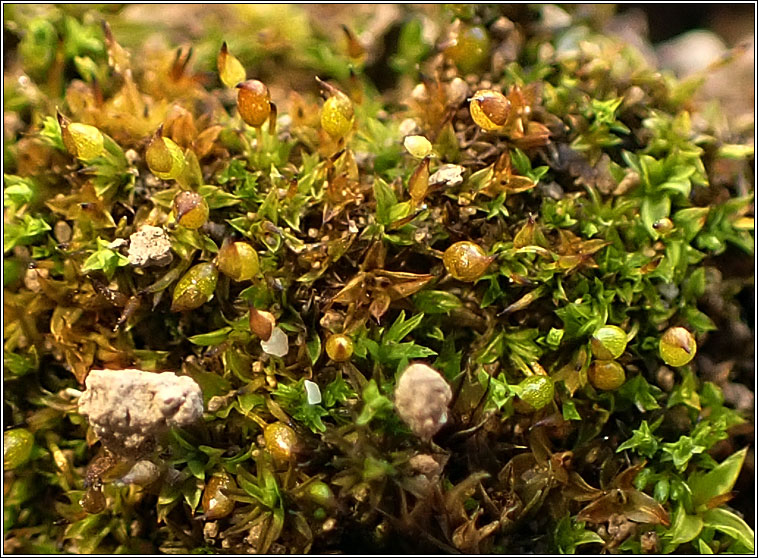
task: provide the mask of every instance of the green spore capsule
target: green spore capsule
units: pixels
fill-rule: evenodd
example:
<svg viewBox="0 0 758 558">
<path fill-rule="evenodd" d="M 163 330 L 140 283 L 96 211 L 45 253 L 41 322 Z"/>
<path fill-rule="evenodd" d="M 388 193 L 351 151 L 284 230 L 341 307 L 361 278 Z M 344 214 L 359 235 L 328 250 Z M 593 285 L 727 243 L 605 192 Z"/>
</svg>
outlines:
<svg viewBox="0 0 758 558">
<path fill-rule="evenodd" d="M 615 359 L 622 355 L 626 348 L 627 342 L 627 336 L 625 331 L 617 326 L 609 325 L 611 326 L 604 326 L 595 331 L 590 342 L 593 355 L 598 359 L 609 360 Z"/>
<path fill-rule="evenodd" d="M 22 465 L 28 461 L 31 455 L 34 444 L 34 436 L 29 430 L 22 428 L 16 428 L 4 432 L 3 441 L 4 463 L 4 469 L 14 469 Z"/>
<path fill-rule="evenodd" d="M 250 244 L 243 242 L 233 242 L 222 246 L 217 257 L 217 264 L 221 272 L 235 281 L 243 281 L 252 279 L 259 271 L 259 256 Z"/>
<path fill-rule="evenodd" d="M 183 277 L 178 282 L 174 290 L 171 310 L 175 312 L 185 311 L 194 309 L 209 301 L 212 297 L 216 287 L 218 279 L 218 272 L 216 268 L 212 263 L 206 262 L 195 265 L 189 269 Z"/>
<path fill-rule="evenodd" d="M 174 198 L 173 205 L 173 213 L 178 224 L 189 229 L 199 229 L 207 222 L 209 215 L 209 206 L 205 199 L 199 193 L 188 191 L 182 191 Z"/>
<path fill-rule="evenodd" d="M 541 375 L 535 375 L 526 378 L 520 382 L 518 386 L 520 399 L 528 404 L 535 409 L 538 410 L 546 406 L 553 400 L 554 394 L 554 382 L 550 377 Z"/>
</svg>

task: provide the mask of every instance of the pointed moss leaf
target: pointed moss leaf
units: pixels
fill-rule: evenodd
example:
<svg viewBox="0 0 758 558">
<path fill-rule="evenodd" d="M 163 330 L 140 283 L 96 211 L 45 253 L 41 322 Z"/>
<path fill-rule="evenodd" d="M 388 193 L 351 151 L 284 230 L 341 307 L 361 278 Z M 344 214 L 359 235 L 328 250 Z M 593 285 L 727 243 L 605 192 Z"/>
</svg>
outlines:
<svg viewBox="0 0 758 558">
<path fill-rule="evenodd" d="M 741 544 L 745 546 L 749 553 L 754 553 L 755 548 L 754 543 L 755 536 L 752 528 L 741 518 L 734 513 L 726 509 L 720 508 L 715 508 L 706 511 L 702 514 L 704 526 L 710 527 L 731 537 Z"/>
<path fill-rule="evenodd" d="M 680 505 L 675 512 L 671 528 L 668 533 L 672 537 L 670 542 L 677 545 L 689 542 L 699 535 L 703 527 L 703 521 L 699 515 L 690 515 L 685 512 L 684 507 Z"/>
<path fill-rule="evenodd" d="M 394 193 L 388 184 L 382 179 L 377 177 L 374 182 L 374 194 L 376 201 L 376 217 L 378 222 L 383 225 L 389 225 L 392 221 L 391 211 L 393 206 L 397 203 L 397 199 Z"/>
<path fill-rule="evenodd" d="M 226 327 L 210 332 L 189 337 L 188 340 L 192 343 L 199 346 L 214 346 L 219 344 L 226 340 L 232 329 L 231 327 Z"/>
<path fill-rule="evenodd" d="M 405 321 L 405 312 L 401 311 L 398 317 L 387 332 L 383 335 L 382 339 L 384 343 L 390 343 L 400 341 L 420 324 L 424 316 L 423 312 Z"/>
<path fill-rule="evenodd" d="M 699 472 L 694 472 L 688 479 L 688 483 L 693 493 L 693 504 L 697 507 L 708 503 L 712 499 L 725 494 L 732 490 L 742 468 L 747 452 L 747 448 L 745 448 L 727 458 L 715 468 L 707 473 Z"/>
</svg>

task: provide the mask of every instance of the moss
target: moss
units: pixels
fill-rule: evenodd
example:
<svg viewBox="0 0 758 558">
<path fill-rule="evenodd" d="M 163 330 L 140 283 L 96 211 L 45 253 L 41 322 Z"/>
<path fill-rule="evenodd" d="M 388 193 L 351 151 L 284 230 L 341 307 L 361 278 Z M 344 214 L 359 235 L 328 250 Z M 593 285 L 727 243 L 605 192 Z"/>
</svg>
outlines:
<svg viewBox="0 0 758 558">
<path fill-rule="evenodd" d="M 391 24 L 364 8 L 324 15 L 325 7 L 218 7 L 201 14 L 195 29 L 167 9 L 146 21 L 140 7 L 85 8 L 57 6 L 13 7 L 4 25 L 10 36 L 5 78 L 4 415 L 8 433 L 24 432 L 6 454 L 5 547 L 8 552 L 438 552 L 753 552 L 753 530 L 743 521 L 747 501 L 733 500 L 751 431 L 750 406 L 734 395 L 752 387 L 752 332 L 744 299 L 753 284 L 753 134 L 695 96 L 702 75 L 682 82 L 654 67 L 631 45 L 599 31 L 608 11 L 548 6 L 374 6 Z M 201 386 L 205 415 L 200 423 L 171 430 L 169 437 L 128 458 L 103 447 L 76 403 L 90 369 L 175 370 Z M 449 407 L 423 438 L 416 435 L 394 407 L 397 379 L 411 364 L 430 366 Z M 154 229 L 171 245 L 153 265 L 130 265 L 129 240 Z M 688 359 L 664 359 L 658 349 L 667 331 L 685 331 L 694 341 Z M 610 327 L 626 340 L 599 356 L 596 336 Z M 187 227 L 175 201 L 190 196 L 203 213 Z M 85 155 L 75 149 L 77 129 L 98 140 Z M 255 83 L 265 102 L 252 102 L 238 83 Z M 151 473 L 138 485 L 127 486 L 136 463 Z M 615 369 L 614 382 L 597 382 L 598 365 Z M 548 381 L 533 406 L 524 389 Z M 459 247 L 475 247 L 461 264 Z"/>
</svg>

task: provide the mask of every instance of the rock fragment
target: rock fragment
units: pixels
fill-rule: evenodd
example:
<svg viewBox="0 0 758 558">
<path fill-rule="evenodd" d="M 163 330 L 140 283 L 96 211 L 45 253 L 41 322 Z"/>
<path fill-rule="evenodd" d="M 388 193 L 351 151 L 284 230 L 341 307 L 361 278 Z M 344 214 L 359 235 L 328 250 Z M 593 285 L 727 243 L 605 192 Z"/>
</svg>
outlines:
<svg viewBox="0 0 758 558">
<path fill-rule="evenodd" d="M 118 370 L 91 370 L 85 382 L 86 388 L 79 401 L 79 412 L 88 418 L 93 429 L 106 448 L 116 455 L 137 458 L 154 447 L 160 436 L 175 426 L 186 426 L 201 418 L 203 411 L 203 403 L 201 390 L 195 381 L 185 376 L 178 376 L 172 372 L 154 373 L 131 369 Z"/>
<path fill-rule="evenodd" d="M 429 185 L 441 184 L 447 187 L 453 187 L 463 183 L 463 177 L 464 167 L 452 164 L 445 164 L 432 174 L 429 178 Z"/>
<path fill-rule="evenodd" d="M 439 372 L 424 364 L 417 363 L 411 365 L 403 372 L 398 380 L 395 391 L 395 406 L 399 416 L 411 429 L 416 435 L 425 440 L 430 440 L 442 427 L 447 422 L 448 414 L 448 406 L 452 397 L 452 392 L 449 385 Z"/>
<path fill-rule="evenodd" d="M 171 252 L 171 244 L 167 234 L 162 228 L 148 225 L 143 225 L 139 230 L 131 235 L 129 241 L 128 256 L 130 264 L 141 267 L 152 266 L 164 266 L 169 264 L 173 258 Z"/>
</svg>

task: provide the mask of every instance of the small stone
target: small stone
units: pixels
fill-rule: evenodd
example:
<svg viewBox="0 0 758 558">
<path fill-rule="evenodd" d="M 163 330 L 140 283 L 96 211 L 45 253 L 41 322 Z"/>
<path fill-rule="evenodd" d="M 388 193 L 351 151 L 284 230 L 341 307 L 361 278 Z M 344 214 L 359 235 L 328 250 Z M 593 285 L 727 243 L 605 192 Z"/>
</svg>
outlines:
<svg viewBox="0 0 758 558">
<path fill-rule="evenodd" d="M 218 523 L 219 522 L 211 521 L 205 523 L 203 527 L 203 535 L 206 540 L 213 539 L 217 536 L 219 532 Z"/>
<path fill-rule="evenodd" d="M 414 135 L 413 134 L 419 131 L 419 126 L 413 118 L 406 118 L 400 123 L 399 128 L 400 134 L 404 136 Z"/>
<path fill-rule="evenodd" d="M 398 380 L 395 391 L 395 406 L 400 417 L 411 429 L 418 436 L 426 440 L 431 439 L 442 427 L 447 422 L 448 406 L 452 397 L 452 392 L 447 382 L 440 373 L 425 364 L 418 363 L 411 365 L 403 372 Z"/>
<path fill-rule="evenodd" d="M 463 177 L 464 167 L 452 164 L 446 164 L 441 167 L 429 177 L 429 185 L 442 184 L 447 187 L 453 187 L 463 183 Z"/>
<path fill-rule="evenodd" d="M 26 270 L 23 281 L 25 287 L 33 292 L 39 292 L 41 288 L 40 282 L 40 278 L 44 280 L 49 277 L 49 273 L 47 269 L 41 268 L 32 268 Z"/>
<path fill-rule="evenodd" d="M 70 241 L 72 237 L 73 232 L 71 226 L 66 222 L 61 220 L 56 222 L 54 226 L 53 233 L 56 239 L 60 243 L 66 243 Z"/>
<path fill-rule="evenodd" d="M 413 470 L 431 478 L 439 474 L 442 468 L 439 463 L 435 460 L 433 456 L 426 454 L 420 454 L 412 457 L 409 461 L 409 465 Z"/>
<path fill-rule="evenodd" d="M 468 96 L 469 92 L 468 86 L 464 80 L 458 77 L 457 77 L 447 84 L 447 95 L 448 103 L 454 105 L 459 105 L 465 101 Z"/>
<path fill-rule="evenodd" d="M 203 402 L 201 389 L 191 377 L 178 376 L 172 372 L 155 373 L 132 369 L 117 370 L 91 370 L 85 381 L 86 388 L 79 401 L 79 412 L 87 417 L 95 433 L 111 452 L 125 457 L 140 456 L 157 442 L 159 437 L 175 426 L 186 426 L 200 419 L 203 412 Z"/>
<path fill-rule="evenodd" d="M 143 225 L 139 231 L 131 235 L 129 241 L 128 257 L 130 264 L 141 267 L 150 266 L 164 266 L 169 264 L 173 258 L 171 252 L 171 244 L 167 234 L 162 228 L 148 225 Z"/>
<path fill-rule="evenodd" d="M 270 338 L 266 341 L 261 340 L 261 346 L 264 352 L 273 356 L 284 357 L 287 353 L 289 349 L 288 344 L 288 337 L 278 326 L 273 328 Z"/>
</svg>

